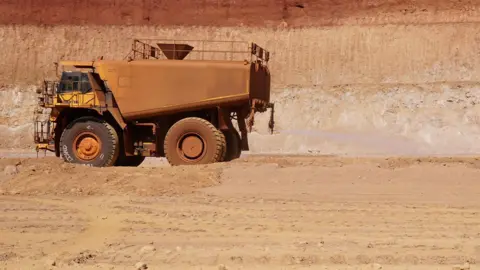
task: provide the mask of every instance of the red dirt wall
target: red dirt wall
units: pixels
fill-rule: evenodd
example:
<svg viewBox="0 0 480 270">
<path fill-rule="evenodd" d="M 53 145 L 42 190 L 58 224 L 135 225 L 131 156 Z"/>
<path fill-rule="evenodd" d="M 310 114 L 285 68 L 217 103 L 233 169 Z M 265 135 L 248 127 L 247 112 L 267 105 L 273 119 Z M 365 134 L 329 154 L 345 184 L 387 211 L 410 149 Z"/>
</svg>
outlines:
<svg viewBox="0 0 480 270">
<path fill-rule="evenodd" d="M 189 0 L 79 0 L 1 0 L 0 5 L 0 24 L 44 24 L 48 25 L 63 24 L 136 25 L 198 25 L 205 26 L 209 25 L 218 26 L 276 26 L 283 22 L 287 27 L 330 25 L 348 23 L 400 23 L 424 21 L 429 22 L 438 22 L 448 20 L 443 13 L 450 10 L 457 10 L 463 14 L 454 21 L 470 21 L 479 19 L 476 15 L 480 9 L 480 3 L 476 0 L 305 0 L 236 0 Z"/>
</svg>

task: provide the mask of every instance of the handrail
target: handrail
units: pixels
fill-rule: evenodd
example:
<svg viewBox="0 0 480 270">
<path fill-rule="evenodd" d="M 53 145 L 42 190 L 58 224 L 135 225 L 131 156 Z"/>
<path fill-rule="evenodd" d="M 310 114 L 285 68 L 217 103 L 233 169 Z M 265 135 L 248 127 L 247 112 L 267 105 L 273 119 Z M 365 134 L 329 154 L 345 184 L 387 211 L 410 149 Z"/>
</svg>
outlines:
<svg viewBox="0 0 480 270">
<path fill-rule="evenodd" d="M 187 58 L 190 60 L 219 60 L 242 61 L 246 60 L 252 62 L 258 62 L 267 66 L 270 56 L 270 52 L 253 42 L 217 40 L 187 40 L 165 39 L 133 39 L 131 50 L 124 59 L 128 59 L 130 61 L 152 59 L 163 59 L 180 60 Z M 220 55 L 224 55 L 220 59 L 216 59 Z"/>
</svg>

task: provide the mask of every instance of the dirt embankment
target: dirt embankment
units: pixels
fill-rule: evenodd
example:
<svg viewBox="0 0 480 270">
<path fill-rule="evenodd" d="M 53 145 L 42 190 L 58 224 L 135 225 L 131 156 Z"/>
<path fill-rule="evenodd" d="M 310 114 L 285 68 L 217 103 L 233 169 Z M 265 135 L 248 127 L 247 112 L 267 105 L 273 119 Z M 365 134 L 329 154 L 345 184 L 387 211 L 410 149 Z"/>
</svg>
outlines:
<svg viewBox="0 0 480 270">
<path fill-rule="evenodd" d="M 480 77 L 477 53 L 480 49 L 479 37 L 480 24 L 456 24 L 448 23 L 436 25 L 397 25 L 362 27 L 358 26 L 347 26 L 327 28 L 285 29 L 281 30 L 238 27 L 231 28 L 199 27 L 125 26 L 56 26 L 52 27 L 32 26 L 0 26 L 0 57 L 5 62 L 0 68 L 0 85 L 22 85 L 37 84 L 44 78 L 55 79 L 55 68 L 54 63 L 63 60 L 94 60 L 101 56 L 107 59 L 123 59 L 131 51 L 131 38 L 201 39 L 254 41 L 267 49 L 271 52 L 270 66 L 273 84 L 281 88 L 293 85 L 303 87 L 311 87 L 319 85 L 392 84 L 473 81 Z"/>
<path fill-rule="evenodd" d="M 0 195 L 78 195 L 118 195 L 122 194 L 143 195 L 176 195 L 190 193 L 196 189 L 219 184 L 221 172 L 216 166 L 200 166 L 188 168 L 153 167 L 140 169 L 134 168 L 117 168 L 113 169 L 91 168 L 64 163 L 62 159 L 51 157 L 53 158 L 27 159 L 0 159 L 0 172 L 4 172 L 0 177 Z"/>
<path fill-rule="evenodd" d="M 67 1 L 40 0 L 36 1 L 11 1 L 0 4 L 0 24 L 44 24 L 48 25 L 65 24 L 132 25 L 174 25 L 197 26 L 265 26 L 270 27 L 279 25 L 292 27 L 334 25 L 344 24 L 411 23 L 455 21 L 478 21 L 479 3 L 475 1 L 447 0 L 377 0 L 371 1 L 349 0 L 334 1 L 328 0 L 273 0 L 259 1 L 255 0 L 233 1 L 228 0 L 216 1 L 191 1 L 187 0 L 177 1 L 148 0 L 142 1 L 114 1 L 110 0 L 92 1 Z M 452 10 L 456 10 L 460 16 L 447 16 Z"/>
</svg>

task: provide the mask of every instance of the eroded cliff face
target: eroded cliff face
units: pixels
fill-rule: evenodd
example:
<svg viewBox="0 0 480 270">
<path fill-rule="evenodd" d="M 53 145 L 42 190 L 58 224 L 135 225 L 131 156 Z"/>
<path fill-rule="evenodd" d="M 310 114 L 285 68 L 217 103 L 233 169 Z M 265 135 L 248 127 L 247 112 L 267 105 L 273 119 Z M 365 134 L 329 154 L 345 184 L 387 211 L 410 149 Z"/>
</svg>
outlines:
<svg viewBox="0 0 480 270">
<path fill-rule="evenodd" d="M 270 65 L 274 86 L 281 87 L 291 85 L 308 87 L 318 85 L 369 84 L 398 83 L 419 83 L 445 81 L 471 81 L 480 76 L 478 53 L 480 49 L 480 24 L 472 23 L 454 24 L 400 25 L 370 26 L 350 26 L 296 29 L 272 29 L 198 27 L 127 26 L 58 26 L 52 27 L 30 26 L 4 26 L 0 28 L 1 47 L 0 56 L 5 62 L 0 68 L 0 81 L 5 85 L 16 85 L 37 83 L 45 77 L 55 76 L 54 62 L 67 59 L 78 60 L 93 60 L 101 56 L 107 59 L 123 59 L 130 51 L 132 37 L 228 40 L 252 40 L 271 51 L 271 60 Z"/>
<path fill-rule="evenodd" d="M 171 1 L 153 0 L 131 1 L 106 0 L 94 1 L 65 1 L 45 0 L 27 1 L 12 1 L 0 4 L 0 24 L 67 25 L 151 25 L 215 26 L 220 27 L 230 26 L 269 27 L 287 26 L 292 27 L 312 27 L 330 25 L 360 24 L 415 23 L 453 22 L 478 21 L 478 15 L 480 4 L 476 1 L 452 0 L 331 0 L 245 0 L 241 1 L 225 0 L 209 0 L 201 1 L 187 0 Z"/>
<path fill-rule="evenodd" d="M 471 155 L 480 153 L 478 142 L 480 137 L 480 85 L 476 83 L 433 83 L 431 84 L 390 84 L 370 86 L 363 85 L 294 89 L 289 88 L 275 93 L 277 126 L 274 135 L 268 135 L 268 115 L 258 115 L 254 132 L 251 136 L 252 149 L 257 152 L 268 153 L 336 154 L 361 156 L 366 155 Z"/>
<path fill-rule="evenodd" d="M 4 60 L 0 70 L 1 97 L 0 123 L 1 147 L 26 147 L 32 144 L 31 122 L 34 105 L 34 85 L 44 78 L 52 78 L 55 74 L 53 63 L 63 59 L 91 60 L 101 56 L 105 58 L 123 58 L 129 51 L 132 38 L 156 38 L 235 40 L 252 40 L 271 51 L 271 68 L 274 87 L 273 99 L 277 104 L 277 135 L 266 135 L 266 115 L 259 115 L 257 132 L 251 135 L 252 152 L 269 152 L 350 154 L 406 154 L 410 153 L 439 154 L 479 153 L 480 149 L 473 146 L 479 137 L 478 118 L 480 29 L 478 4 L 459 1 L 348 1 L 331 3 L 327 1 L 261 1 L 205 1 L 201 4 L 194 1 L 168 1 L 152 1 L 121 5 L 114 1 L 100 1 L 98 5 L 89 1 L 64 1 L 61 7 L 56 1 L 38 1 L 25 3 L 24 10 L 18 5 L 0 5 L 0 11 L 7 10 L 0 20 L 0 58 Z"/>
</svg>

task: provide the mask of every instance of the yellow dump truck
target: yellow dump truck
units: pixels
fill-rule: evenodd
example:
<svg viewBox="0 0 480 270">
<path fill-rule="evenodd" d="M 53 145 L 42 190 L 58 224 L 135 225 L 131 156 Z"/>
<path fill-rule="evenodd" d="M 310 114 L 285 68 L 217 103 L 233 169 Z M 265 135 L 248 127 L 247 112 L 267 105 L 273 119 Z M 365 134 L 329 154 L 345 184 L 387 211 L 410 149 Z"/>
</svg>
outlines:
<svg viewBox="0 0 480 270">
<path fill-rule="evenodd" d="M 171 165 L 203 164 L 233 160 L 239 157 L 242 150 L 248 150 L 248 134 L 251 130 L 256 112 L 264 112 L 271 108 L 270 130 L 273 130 L 273 105 L 270 101 L 270 74 L 268 66 L 269 52 L 254 43 L 230 41 L 205 41 L 143 40 L 135 39 L 129 54 L 122 60 L 64 61 L 57 64 L 63 69 L 57 81 L 46 81 L 38 90 L 40 111 L 48 111 L 48 119 L 35 118 L 34 140 L 38 150 L 52 151 L 67 162 L 99 167 L 112 166 L 139 166 L 146 157 L 166 157 Z"/>
</svg>

